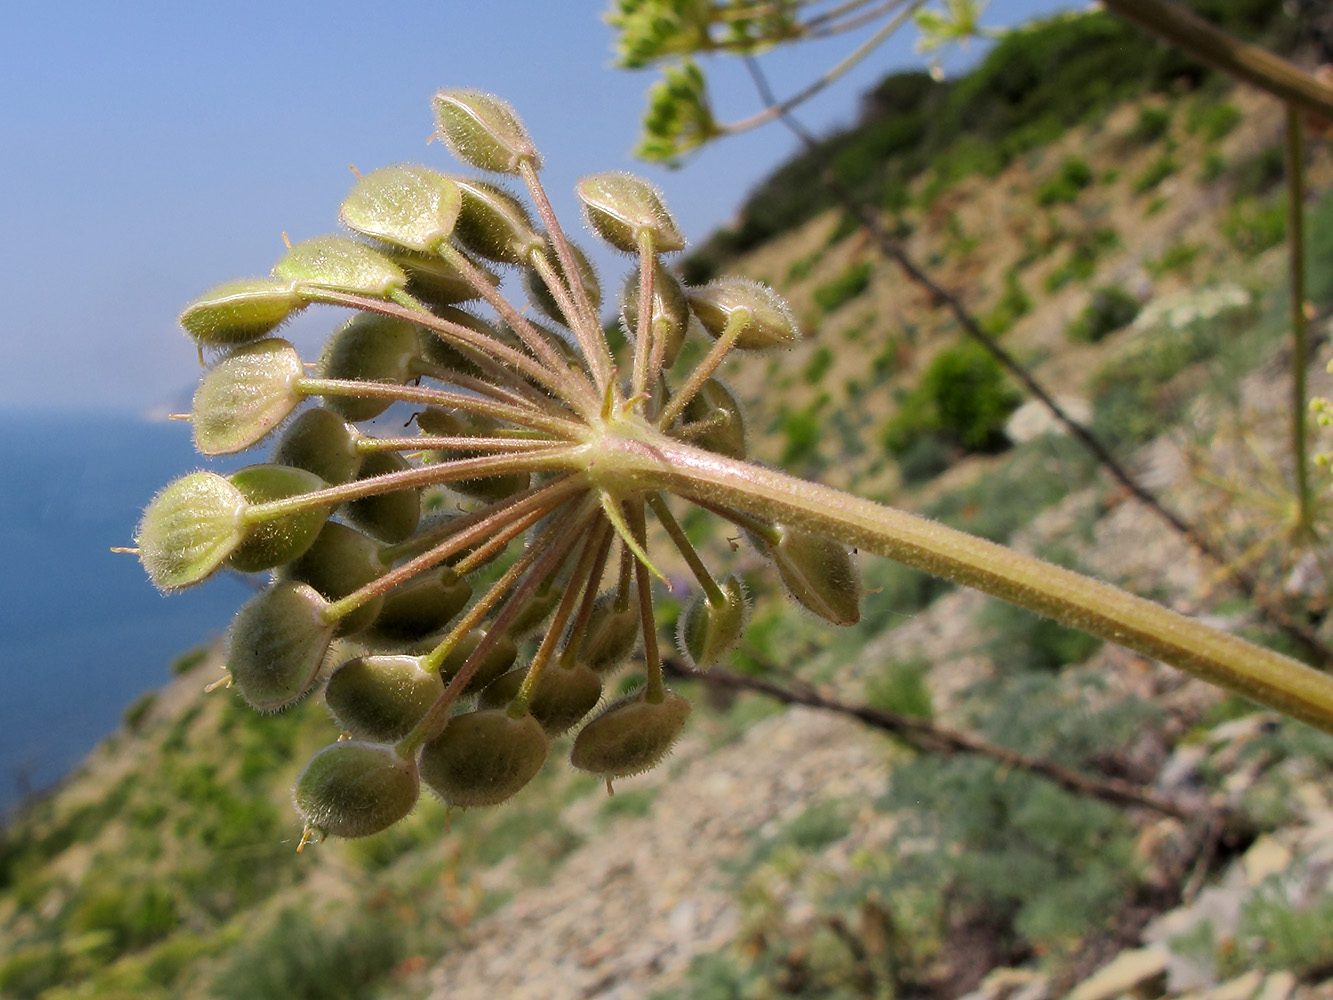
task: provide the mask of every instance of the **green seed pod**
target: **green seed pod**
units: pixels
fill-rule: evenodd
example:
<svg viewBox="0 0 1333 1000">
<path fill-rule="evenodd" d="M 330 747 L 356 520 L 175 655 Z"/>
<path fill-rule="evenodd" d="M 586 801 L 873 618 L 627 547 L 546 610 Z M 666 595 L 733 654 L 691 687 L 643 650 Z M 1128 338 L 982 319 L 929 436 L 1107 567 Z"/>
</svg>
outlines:
<svg viewBox="0 0 1333 1000">
<path fill-rule="evenodd" d="M 275 712 L 295 703 L 310 691 L 326 657 L 335 627 L 325 622 L 323 615 L 327 603 L 312 587 L 293 581 L 283 581 L 260 593 L 241 607 L 232 623 L 227 664 L 234 684 L 247 702 L 258 711 Z"/>
<path fill-rule="evenodd" d="M 299 356 L 290 343 L 277 337 L 242 346 L 207 370 L 193 398 L 192 421 L 195 445 L 203 455 L 233 454 L 258 442 L 286 418 L 305 398 L 295 385 L 305 374 Z"/>
<path fill-rule="evenodd" d="M 258 572 L 284 564 L 300 556 L 313 542 L 328 518 L 331 508 L 321 507 L 255 523 L 247 532 L 244 540 L 231 555 L 229 561 L 232 568 L 242 572 Z M 247 467 L 231 475 L 229 479 L 244 495 L 251 504 L 297 496 L 323 489 L 327 484 L 314 474 L 289 466 L 264 464 Z"/>
<path fill-rule="evenodd" d="M 331 521 L 326 523 L 310 547 L 297 559 L 287 565 L 281 572 L 284 578 L 307 584 L 329 601 L 336 601 L 352 593 L 382 575 L 386 568 L 379 558 L 379 546 L 370 538 L 340 523 Z M 342 637 L 361 631 L 371 624 L 379 612 L 383 598 L 378 596 L 339 620 L 336 633 Z"/>
<path fill-rule="evenodd" d="M 841 544 L 824 537 L 807 533 L 782 525 L 776 525 L 781 537 L 777 544 L 767 546 L 774 560 L 783 583 L 793 598 L 820 617 L 836 625 L 851 626 L 860 620 L 861 580 L 851 556 Z"/>
<path fill-rule="evenodd" d="M 348 227 L 364 235 L 391 245 L 420 253 L 431 253 L 451 235 L 461 207 L 461 195 L 455 183 L 445 175 L 421 166 L 398 165 L 378 169 L 360 178 L 340 208 L 340 219 Z"/>
<path fill-rule="evenodd" d="M 464 689 L 464 695 L 476 694 L 511 668 L 517 657 L 517 645 L 509 635 L 501 635 L 491 648 Z M 441 676 L 447 684 L 460 671 L 487 633 L 487 629 L 477 628 L 466 634 L 445 659 L 440 669 Z M 433 648 L 437 643 L 426 639 L 415 648 L 425 652 Z"/>
<path fill-rule="evenodd" d="M 538 311 L 558 323 L 567 324 L 572 320 L 564 315 L 547 285 L 535 268 L 530 266 L 524 270 L 524 284 L 529 300 Z M 581 248 L 571 243 L 570 247 L 574 255 L 580 280 L 596 312 L 600 308 L 601 294 L 600 285 L 596 271 Z M 548 258 L 559 278 L 568 284 L 568 279 L 558 255 L 551 253 Z"/>
<path fill-rule="evenodd" d="M 391 544 L 407 539 L 416 531 L 421 516 L 421 488 L 406 488 L 365 497 L 349 502 L 343 507 L 347 520 L 380 541 Z M 366 455 L 360 467 L 357 480 L 365 480 L 411 468 L 410 463 L 399 454 L 392 452 L 374 452 Z"/>
<path fill-rule="evenodd" d="M 665 339 L 664 365 L 668 368 L 674 364 L 686 336 L 691 316 L 684 291 L 678 281 L 657 261 L 654 266 L 654 278 L 652 312 L 652 328 L 655 335 Z M 625 330 L 633 337 L 637 338 L 640 287 L 638 272 L 631 272 L 626 278 L 623 289 L 621 315 Z"/>
<path fill-rule="evenodd" d="M 290 248 L 272 269 L 272 276 L 294 282 L 298 292 L 310 289 L 323 289 L 383 299 L 405 288 L 407 281 L 406 273 L 381 252 L 344 236 L 328 235 L 304 241 Z"/>
<path fill-rule="evenodd" d="M 485 415 L 469 414 L 433 407 L 418 414 L 417 425 L 424 433 L 434 436 L 495 436 L 504 432 L 506 425 Z M 528 488 L 531 478 L 526 471 L 456 480 L 446 483 L 448 488 L 471 498 L 493 502 Z M 434 461 L 444 462 L 479 456 L 484 453 L 451 449 L 433 453 Z"/>
<path fill-rule="evenodd" d="M 441 566 L 411 579 L 387 592 L 373 627 L 373 634 L 394 641 L 414 641 L 441 630 L 466 606 L 472 595 L 472 586 L 447 566 Z"/>
<path fill-rule="evenodd" d="M 391 747 L 356 741 L 340 741 L 324 748 L 313 757 L 298 779 L 294 795 L 295 805 L 306 826 L 320 834 L 351 838 L 366 836 L 385 830 L 408 815 L 415 806 L 419 793 L 419 782 L 415 762 L 398 757 Z"/>
<path fill-rule="evenodd" d="M 437 367 L 451 369 L 467 375 L 479 376 L 483 372 L 473 359 L 457 347 L 438 336 L 428 335 L 421 338 L 422 357 L 428 363 Z M 507 341 L 496 327 L 466 311 L 446 306 L 439 306 L 435 311 L 439 317 L 494 339 Z M 434 430 L 427 433 L 439 433 Z"/>
<path fill-rule="evenodd" d="M 747 458 L 746 429 L 741 405 L 723 383 L 710 377 L 683 410 L 681 422 L 686 424 L 707 421 L 717 421 L 717 425 L 701 432 L 691 438 L 692 443 L 715 453 L 740 460 Z"/>
<path fill-rule="evenodd" d="M 200 471 L 176 480 L 159 492 L 144 511 L 135 534 L 140 560 L 153 583 L 162 590 L 175 590 L 198 583 L 216 571 L 244 541 L 247 533 L 241 518 L 249 505 L 243 492 L 225 478 L 210 472 Z"/>
<path fill-rule="evenodd" d="M 423 670 L 418 657 L 402 655 L 371 655 L 357 657 L 342 664 L 332 672 L 325 688 L 325 703 L 337 723 L 355 738 L 395 744 L 410 732 L 444 692 L 444 684 L 438 672 Z"/>
<path fill-rule="evenodd" d="M 273 453 L 272 462 L 312 473 L 331 485 L 339 485 L 355 478 L 363 457 L 355 444 L 362 435 L 355 426 L 327 407 L 310 407 L 301 412 L 285 429 Z"/>
<path fill-rule="evenodd" d="M 623 172 L 607 172 L 580 179 L 576 185 L 577 196 L 583 202 L 588 223 L 595 233 L 615 249 L 638 255 L 640 233 L 650 234 L 654 253 L 676 252 L 686 247 L 685 239 L 657 189 L 645 180 Z"/>
<path fill-rule="evenodd" d="M 800 338 L 800 332 L 788 305 L 776 292 L 764 285 L 743 278 L 723 277 L 699 288 L 688 289 L 687 296 L 690 307 L 707 332 L 715 338 L 721 337 L 733 318 L 743 311 L 747 314 L 747 320 L 735 342 L 736 348 L 754 350 L 789 345 Z"/>
<path fill-rule="evenodd" d="M 306 303 L 294 290 L 292 282 L 267 278 L 250 278 L 230 281 L 214 286 L 186 306 L 178 319 L 182 326 L 201 345 L 216 347 L 236 346 L 262 338 L 277 329 L 290 317 L 305 307 Z"/>
<path fill-rule="evenodd" d="M 463 197 L 461 213 L 455 227 L 455 236 L 463 248 L 488 260 L 511 265 L 526 265 L 533 250 L 546 248 L 545 239 L 533 227 L 529 214 L 520 201 L 501 187 L 478 180 L 457 181 Z"/>
<path fill-rule="evenodd" d="M 509 633 L 516 637 L 524 637 L 539 627 L 548 619 L 563 595 L 563 586 L 556 582 L 554 578 L 548 578 L 529 599 L 527 603 L 512 621 L 509 627 Z"/>
<path fill-rule="evenodd" d="M 557 738 L 581 721 L 599 702 L 602 692 L 602 679 L 585 665 L 576 662 L 571 667 L 556 663 L 549 664 L 538 681 L 528 706 L 529 711 L 550 738 Z M 527 675 L 528 668 L 522 667 L 510 671 L 495 680 L 482 691 L 478 703 L 480 708 L 504 708 L 514 699 Z"/>
<path fill-rule="evenodd" d="M 640 613 L 636 604 L 632 602 L 623 610 L 616 610 L 615 594 L 604 594 L 597 599 L 588 622 L 586 630 L 578 651 L 578 660 L 603 677 L 612 673 L 624 664 L 632 654 L 639 636 Z"/>
<path fill-rule="evenodd" d="M 703 594 L 699 594 L 677 621 L 677 647 L 691 664 L 701 670 L 706 670 L 714 665 L 740 641 L 748 618 L 748 599 L 741 581 L 736 576 L 728 576 L 721 584 L 725 600 L 716 606 Z"/>
<path fill-rule="evenodd" d="M 575 740 L 571 754 L 571 763 L 577 768 L 609 779 L 634 775 L 651 769 L 667 756 L 684 729 L 691 707 L 688 700 L 668 690 L 660 703 L 646 700 L 646 689 L 640 689 L 611 704 L 583 727 Z"/>
<path fill-rule="evenodd" d="M 412 253 L 407 251 L 394 251 L 389 253 L 390 258 L 408 274 L 407 292 L 430 307 L 443 307 L 480 298 L 482 293 L 450 263 L 438 254 L 429 255 Z M 472 261 L 485 279 L 493 286 L 498 286 L 500 280 L 497 274 L 479 263 Z"/>
<path fill-rule="evenodd" d="M 529 714 L 515 720 L 503 710 L 489 709 L 460 714 L 452 718 L 440 735 L 423 746 L 419 759 L 420 778 L 448 804 L 461 807 L 497 805 L 512 797 L 540 771 L 548 752 L 548 740 L 540 724 Z"/>
<path fill-rule="evenodd" d="M 453 155 L 463 163 L 481 170 L 513 174 L 518 172 L 520 163 L 526 160 L 535 168 L 540 166 L 540 157 L 524 125 L 509 105 L 493 95 L 470 89 L 447 89 L 437 92 L 432 103 L 440 136 Z"/>
<path fill-rule="evenodd" d="M 421 354 L 421 337 L 417 327 L 397 319 L 363 313 L 356 316 L 332 334 L 327 341 L 319 362 L 320 375 L 324 378 L 396 384 L 403 384 L 417 376 L 413 366 Z M 324 404 L 350 421 L 357 422 L 372 419 L 392 405 L 392 400 L 380 398 L 360 398 L 350 395 L 329 395 Z"/>
</svg>

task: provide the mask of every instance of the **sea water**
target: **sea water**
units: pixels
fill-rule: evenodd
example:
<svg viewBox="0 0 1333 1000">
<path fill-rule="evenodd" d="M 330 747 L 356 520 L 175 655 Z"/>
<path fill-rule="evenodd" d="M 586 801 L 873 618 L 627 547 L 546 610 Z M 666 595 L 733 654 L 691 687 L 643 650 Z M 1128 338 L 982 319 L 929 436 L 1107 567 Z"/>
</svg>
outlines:
<svg viewBox="0 0 1333 1000">
<path fill-rule="evenodd" d="M 130 416 L 98 414 L 47 416 L 0 414 L 0 812 L 11 807 L 24 793 L 51 786 L 118 725 L 126 707 L 144 692 L 161 686 L 170 678 L 169 664 L 176 656 L 219 635 L 251 590 L 241 578 L 223 574 L 191 590 L 164 596 L 152 587 L 135 557 L 110 551 L 113 546 L 129 546 L 142 508 L 169 480 L 209 464 L 193 451 L 188 424 L 143 420 Z"/>
</svg>

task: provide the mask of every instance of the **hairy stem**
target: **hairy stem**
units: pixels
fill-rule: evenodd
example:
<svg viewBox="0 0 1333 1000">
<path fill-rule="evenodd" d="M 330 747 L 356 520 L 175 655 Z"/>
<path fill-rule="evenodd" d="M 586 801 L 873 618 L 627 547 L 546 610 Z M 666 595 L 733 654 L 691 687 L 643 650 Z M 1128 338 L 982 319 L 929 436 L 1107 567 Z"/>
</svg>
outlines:
<svg viewBox="0 0 1333 1000">
<path fill-rule="evenodd" d="M 614 468 L 627 491 L 663 488 L 700 501 L 739 509 L 853 546 L 979 590 L 1159 660 L 1329 732 L 1333 732 L 1333 677 L 1101 582 L 930 521 L 773 470 L 735 461 L 643 429 L 636 437 L 619 436 L 603 441 L 603 463 Z"/>
</svg>

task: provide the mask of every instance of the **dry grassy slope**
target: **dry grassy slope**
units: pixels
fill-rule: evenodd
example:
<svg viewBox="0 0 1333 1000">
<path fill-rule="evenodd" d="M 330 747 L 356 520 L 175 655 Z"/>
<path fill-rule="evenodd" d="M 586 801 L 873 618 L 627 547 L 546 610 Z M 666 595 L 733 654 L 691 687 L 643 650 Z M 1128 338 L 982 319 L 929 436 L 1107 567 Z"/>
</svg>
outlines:
<svg viewBox="0 0 1333 1000">
<path fill-rule="evenodd" d="M 328 944 L 326 983 L 307 971 L 307 995 L 334 995 L 369 967 L 365 997 L 639 997 L 684 986 L 691 962 L 719 954 L 743 968 L 777 941 L 821 941 L 830 927 L 825 899 L 831 887 L 855 884 L 881 861 L 897 821 L 872 806 L 887 786 L 899 751 L 855 723 L 802 710 L 773 714 L 757 701 L 712 705 L 701 691 L 690 732 L 667 767 L 620 785 L 615 799 L 553 760 L 535 786 L 507 807 L 449 818 L 432 802 L 392 833 L 355 844 L 329 843 L 298 857 L 287 791 L 303 759 L 333 733 L 316 704 L 282 720 L 243 721 L 228 693 L 200 694 L 217 673 L 213 658 L 173 682 L 136 726 L 106 742 L 60 792 L 17 829 L 34 840 L 63 835 L 68 848 L 30 855 L 0 900 L 0 970 L 60 960 L 47 1000 L 82 996 L 217 997 L 243 965 L 315 946 L 285 931 L 281 911 L 300 910 Z M 1244 263 L 1217 238 L 1222 189 L 1194 183 L 1200 150 L 1173 116 L 1180 172 L 1153 194 L 1134 196 L 1129 187 L 1161 150 L 1125 144 L 1139 109 L 1129 106 L 989 179 L 974 178 L 950 188 L 927 212 L 912 212 L 911 251 L 981 314 L 994 307 L 1009 272 L 1052 222 L 1076 234 L 1092 226 L 1114 227 L 1124 245 L 1101 260 L 1095 277 L 1046 296 L 1044 280 L 1062 261 L 1067 242 L 1019 272 L 1036 306 L 1006 336 L 1011 349 L 1042 360 L 1037 373 L 1060 392 L 1080 395 L 1091 370 L 1139 335 L 1127 330 L 1094 347 L 1071 347 L 1062 333 L 1096 284 L 1114 281 L 1159 297 L 1216 276 L 1271 284 L 1281 269 L 1273 256 Z M 877 269 L 868 292 L 822 318 L 813 291 L 871 252 L 855 235 L 826 250 L 798 283 L 784 281 L 792 266 L 821 249 L 836 221 L 824 217 L 736 264 L 737 272 L 765 277 L 791 296 L 811 335 L 787 356 L 732 363 L 728 378 L 750 405 L 756 457 L 776 462 L 784 441 L 763 424 L 781 404 L 797 410 L 823 391 L 871 444 L 860 457 L 844 460 L 832 435 L 820 441 L 822 479 L 906 502 L 876 441 L 894 392 L 951 336 L 949 322 L 891 269 Z M 955 591 L 864 644 L 850 647 L 819 624 L 800 618 L 784 632 L 799 672 L 855 699 L 887 660 L 922 654 L 936 666 L 929 679 L 939 712 L 949 721 L 960 690 L 996 669 L 974 625 L 982 599 Z M 1093 486 L 1048 509 L 1016 541 L 1028 548 L 1057 539 L 1094 570 L 1190 610 L 1202 602 L 1208 571 L 1142 511 Z M 1218 700 L 1215 693 L 1117 649 L 1103 648 L 1073 676 L 1103 676 L 1107 701 L 1129 694 L 1154 699 L 1185 725 Z M 167 937 L 137 943 L 110 961 L 106 909 L 69 913 L 119 881 L 160 885 L 176 902 Z M 1038 212 L 1033 192 L 1067 155 L 1118 169 L 1114 182 L 1101 174 L 1073 205 Z M 1025 1000 L 1057 995 L 1127 942 L 1112 935 L 1072 954 L 1064 972 L 1012 974 L 1005 982 L 1034 987 Z M 1176 500 L 1202 510 L 1184 477 L 1188 455 L 1176 436 L 1142 451 L 1135 463 Z M 1289 854 L 1310 849 L 1299 831 L 1329 827 L 1326 778 L 1299 773 L 1300 807 L 1279 837 Z M 1227 160 L 1241 160 L 1276 137 L 1272 106 L 1237 93 L 1244 121 L 1219 147 Z M 943 993 L 971 989 L 988 970 L 984 940 L 934 958 L 931 974 Z M 1246 406 L 1281 431 L 1281 369 L 1271 366 L 1246 382 Z M 1162 864 L 1184 833 L 1144 816 L 1138 846 L 1144 866 Z M 1003 456 L 964 461 L 920 494 L 927 499 L 1002 467 Z M 1152 279 L 1145 265 L 1182 240 L 1204 247 L 1188 271 Z M 869 385 L 867 358 L 898 343 L 901 370 Z M 757 850 L 831 818 L 831 829 L 757 862 Z M 822 345 L 831 351 L 831 365 L 814 386 L 800 376 Z M 1165 759 L 1162 739 L 1144 738 L 1140 766 L 1155 770 Z M 226 825 L 245 803 L 261 813 L 253 827 Z M 1333 995 L 1305 985 L 1300 997 Z"/>
</svg>

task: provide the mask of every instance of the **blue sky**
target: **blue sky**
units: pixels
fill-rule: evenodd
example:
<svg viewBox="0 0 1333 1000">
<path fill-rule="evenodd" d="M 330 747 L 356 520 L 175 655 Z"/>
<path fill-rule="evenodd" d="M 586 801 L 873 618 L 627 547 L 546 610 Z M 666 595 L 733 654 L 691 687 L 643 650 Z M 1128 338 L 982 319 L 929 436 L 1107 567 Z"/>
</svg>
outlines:
<svg viewBox="0 0 1333 1000">
<path fill-rule="evenodd" d="M 678 172 L 645 166 L 630 157 L 650 76 L 610 68 L 612 34 L 600 18 L 610 0 L 379 2 L 173 4 L 45 1 L 8 9 L 0 88 L 5 153 L 0 158 L 6 236 L 0 243 L 0 277 L 8 307 L 0 325 L 0 409 L 145 411 L 186 397 L 198 374 L 194 350 L 174 322 L 188 299 L 225 278 L 265 273 L 281 251 L 283 230 L 295 240 L 335 229 L 337 207 L 352 181 L 348 163 L 363 169 L 409 160 L 455 170 L 443 148 L 424 145 L 432 129 L 428 97 L 441 86 L 481 87 L 508 99 L 524 118 L 547 159 L 545 178 L 559 213 L 573 227 L 578 208 L 570 191 L 577 176 L 608 169 L 634 169 L 660 185 L 688 235 L 696 241 L 727 220 L 747 190 L 791 153 L 793 142 L 779 125 L 713 145 Z M 809 125 L 821 130 L 853 116 L 856 93 L 893 66 L 920 65 L 908 32 L 802 112 Z M 767 57 L 779 93 L 786 94 L 835 61 L 856 39 L 845 38 Z M 711 67 L 714 95 L 723 119 L 740 117 L 759 109 L 751 87 L 736 61 L 720 60 Z M 1065 5 L 1056 0 L 999 0 L 989 21 L 1004 24 Z M 309 336 L 333 322 L 327 314 L 314 320 Z"/>
</svg>

